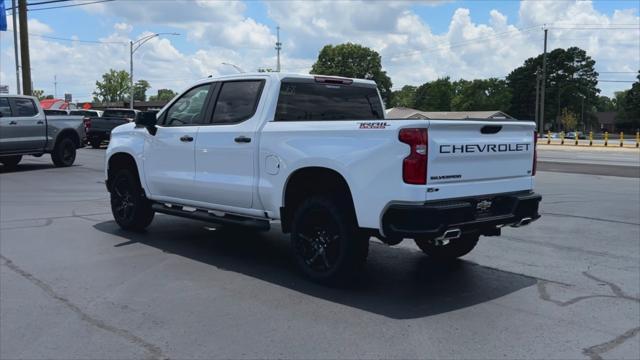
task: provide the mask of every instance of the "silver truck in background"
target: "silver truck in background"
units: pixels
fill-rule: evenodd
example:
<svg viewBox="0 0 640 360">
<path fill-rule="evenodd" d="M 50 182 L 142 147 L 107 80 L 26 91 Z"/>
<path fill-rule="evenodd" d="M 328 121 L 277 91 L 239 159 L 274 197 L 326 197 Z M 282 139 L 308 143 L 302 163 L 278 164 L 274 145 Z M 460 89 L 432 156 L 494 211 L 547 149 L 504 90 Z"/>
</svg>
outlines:
<svg viewBox="0 0 640 360">
<path fill-rule="evenodd" d="M 46 116 L 36 97 L 19 95 L 1 95 L 0 100 L 0 162 L 7 168 L 13 168 L 19 163 L 24 155 L 40 156 L 50 152 L 53 163 L 60 168 L 70 166 L 74 163 L 76 155 L 76 149 L 82 146 L 85 134 L 82 116 L 63 115 L 57 116 Z"/>
</svg>

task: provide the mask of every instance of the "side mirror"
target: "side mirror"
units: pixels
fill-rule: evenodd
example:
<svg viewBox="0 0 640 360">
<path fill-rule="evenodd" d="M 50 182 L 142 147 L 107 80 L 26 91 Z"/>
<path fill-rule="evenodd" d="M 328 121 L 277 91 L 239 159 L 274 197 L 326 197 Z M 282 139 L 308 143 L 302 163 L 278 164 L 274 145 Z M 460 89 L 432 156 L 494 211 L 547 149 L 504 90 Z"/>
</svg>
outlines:
<svg viewBox="0 0 640 360">
<path fill-rule="evenodd" d="M 156 125 L 157 121 L 156 112 L 144 111 L 137 117 L 135 122 L 137 127 L 144 127 L 148 130 L 151 135 L 155 135 L 157 131 Z"/>
</svg>

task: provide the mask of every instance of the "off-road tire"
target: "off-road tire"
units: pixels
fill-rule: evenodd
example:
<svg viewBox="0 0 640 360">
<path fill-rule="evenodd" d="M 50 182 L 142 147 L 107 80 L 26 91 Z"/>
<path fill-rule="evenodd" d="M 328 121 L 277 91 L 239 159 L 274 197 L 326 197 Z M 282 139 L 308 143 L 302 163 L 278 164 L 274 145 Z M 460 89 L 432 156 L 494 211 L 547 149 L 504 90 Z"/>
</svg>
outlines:
<svg viewBox="0 0 640 360">
<path fill-rule="evenodd" d="M 110 200 L 112 213 L 117 224 L 124 230 L 138 231 L 142 231 L 152 222 L 154 215 L 150 202 L 145 196 L 136 172 L 130 169 L 126 168 L 115 171 L 115 176 L 111 179 Z"/>
<path fill-rule="evenodd" d="M 6 169 L 15 169 L 19 162 L 20 162 L 22 158 L 21 154 L 16 156 L 12 156 L 0 157 L 0 163 L 2 163 Z"/>
<path fill-rule="evenodd" d="M 433 240 L 423 239 L 416 239 L 415 242 L 418 247 L 426 254 L 436 260 L 448 261 L 456 259 L 465 255 L 474 249 L 479 239 L 479 235 L 472 233 L 470 234 L 463 234 L 460 238 L 452 240 L 447 244 L 437 246 Z"/>
<path fill-rule="evenodd" d="M 56 167 L 67 167 L 72 166 L 74 162 L 76 157 L 76 144 L 70 137 L 66 137 L 59 140 L 55 146 L 51 155 L 52 161 Z"/>
<path fill-rule="evenodd" d="M 348 202 L 324 196 L 315 196 L 309 198 L 301 203 L 294 212 L 291 228 L 291 252 L 297 266 L 305 275 L 314 281 L 329 285 L 343 285 L 354 279 L 360 272 L 366 260 L 369 246 L 369 237 L 359 231 L 353 208 Z"/>
</svg>

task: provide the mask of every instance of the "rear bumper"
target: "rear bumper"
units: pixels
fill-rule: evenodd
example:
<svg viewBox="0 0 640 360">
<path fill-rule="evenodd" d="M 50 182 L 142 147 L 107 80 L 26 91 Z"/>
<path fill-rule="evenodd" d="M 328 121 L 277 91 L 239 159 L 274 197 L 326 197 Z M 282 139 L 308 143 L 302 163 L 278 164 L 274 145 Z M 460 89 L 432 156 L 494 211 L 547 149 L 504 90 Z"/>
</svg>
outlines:
<svg viewBox="0 0 640 360">
<path fill-rule="evenodd" d="M 480 234 L 495 235 L 497 228 L 510 225 L 518 225 L 522 222 L 528 223 L 536 220 L 540 217 L 538 210 L 541 195 L 531 192 L 518 192 L 520 193 L 500 194 L 466 198 L 444 201 L 429 202 L 418 205 L 412 205 L 398 204 L 389 206 L 382 217 L 382 228 L 385 237 L 394 238 L 436 238 L 443 235 L 447 229 L 456 228 L 463 232 L 468 231 L 479 232 Z"/>
</svg>

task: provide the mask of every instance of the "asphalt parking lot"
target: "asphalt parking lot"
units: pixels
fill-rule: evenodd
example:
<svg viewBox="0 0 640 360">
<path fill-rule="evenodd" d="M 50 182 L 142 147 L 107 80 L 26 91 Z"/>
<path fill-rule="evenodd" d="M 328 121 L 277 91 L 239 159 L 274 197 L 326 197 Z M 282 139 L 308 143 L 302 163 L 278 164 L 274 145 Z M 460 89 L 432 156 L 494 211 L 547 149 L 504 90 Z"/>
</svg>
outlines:
<svg viewBox="0 0 640 360">
<path fill-rule="evenodd" d="M 542 219 L 525 228 L 505 230 L 502 237 L 483 238 L 477 248 L 462 260 L 446 266 L 432 262 L 410 242 L 393 247 L 373 242 L 365 275 L 360 282 L 347 289 L 331 289 L 311 283 L 296 273 L 287 256 L 287 238 L 275 230 L 259 234 L 226 230 L 195 221 L 158 215 L 146 234 L 123 233 L 111 219 L 103 173 L 104 150 L 82 149 L 73 168 L 53 168 L 48 157 L 26 159 L 15 172 L 0 172 L 0 359 L 262 358 L 479 358 L 640 359 L 640 152 L 620 160 L 616 152 L 605 153 L 603 163 L 569 153 L 546 153 L 542 150 L 536 190 L 543 194 Z"/>
</svg>

